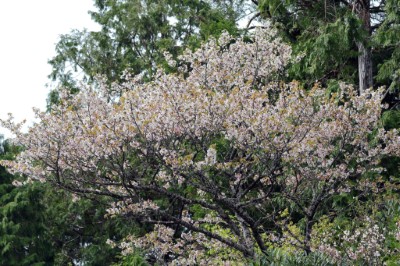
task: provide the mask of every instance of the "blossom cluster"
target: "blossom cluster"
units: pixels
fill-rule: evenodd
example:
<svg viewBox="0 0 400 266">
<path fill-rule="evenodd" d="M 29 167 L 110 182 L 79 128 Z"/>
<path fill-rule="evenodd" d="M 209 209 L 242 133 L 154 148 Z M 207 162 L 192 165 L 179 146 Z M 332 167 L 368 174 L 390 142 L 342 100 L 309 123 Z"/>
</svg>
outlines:
<svg viewBox="0 0 400 266">
<path fill-rule="evenodd" d="M 370 265 L 376 264 L 382 256 L 390 254 L 391 251 L 384 245 L 386 239 L 385 234 L 385 229 L 381 228 L 367 217 L 366 217 L 361 226 L 352 230 L 346 230 L 341 232 L 339 242 L 325 241 L 320 245 L 319 244 L 318 250 L 329 255 L 338 262 L 343 261 L 347 258 L 351 261 L 368 263 Z"/>
</svg>

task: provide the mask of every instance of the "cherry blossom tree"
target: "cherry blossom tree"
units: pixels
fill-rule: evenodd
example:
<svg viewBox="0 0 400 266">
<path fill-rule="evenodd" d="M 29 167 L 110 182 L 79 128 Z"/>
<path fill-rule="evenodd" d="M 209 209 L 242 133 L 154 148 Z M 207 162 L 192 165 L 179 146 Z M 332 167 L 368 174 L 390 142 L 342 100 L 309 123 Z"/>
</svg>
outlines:
<svg viewBox="0 0 400 266">
<path fill-rule="evenodd" d="M 66 90 L 61 96 L 60 104 L 49 113 L 36 112 L 40 122 L 31 127 L 28 133 L 21 133 L 19 125 L 13 123 L 12 118 L 1 123 L 17 134 L 16 143 L 25 148 L 15 161 L 2 161 L 11 172 L 26 175 L 29 179 L 50 182 L 78 194 L 108 195 L 113 199 L 107 214 L 128 216 L 154 225 L 154 231 L 140 237 L 128 236 L 124 243 L 117 243 L 127 254 L 137 248 L 144 250 L 159 260 L 178 264 L 213 263 L 215 258 L 228 262 L 254 258 L 267 251 L 268 246 L 285 241 L 307 252 L 313 250 L 311 238 L 313 227 L 323 213 L 321 206 L 333 196 L 369 182 L 363 174 L 385 171 L 378 164 L 384 155 L 400 155 L 400 139 L 396 130 L 386 131 L 378 126 L 381 113 L 382 90 L 368 90 L 360 96 L 352 86 L 342 84 L 339 91 L 329 95 L 317 85 L 307 91 L 296 82 L 285 84 L 279 81 L 291 56 L 291 49 L 270 29 L 256 30 L 249 41 L 233 38 L 227 34 L 207 42 L 197 51 L 186 51 L 176 63 L 166 54 L 170 64 L 178 66 L 178 74 L 166 74 L 160 69 L 153 82 L 143 83 L 139 76 L 128 78 L 128 82 L 113 85 L 112 94 L 107 87 L 94 89 L 83 85 L 79 94 L 71 96 Z M 302 233 L 293 232 L 293 223 L 298 223 Z"/>
</svg>

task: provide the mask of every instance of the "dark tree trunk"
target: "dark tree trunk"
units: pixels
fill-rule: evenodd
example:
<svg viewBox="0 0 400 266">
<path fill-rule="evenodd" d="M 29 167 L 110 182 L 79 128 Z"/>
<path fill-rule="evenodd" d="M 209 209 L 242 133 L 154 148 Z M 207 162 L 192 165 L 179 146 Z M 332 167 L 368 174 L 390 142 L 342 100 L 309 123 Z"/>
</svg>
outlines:
<svg viewBox="0 0 400 266">
<path fill-rule="evenodd" d="M 370 7 L 370 0 L 358 0 L 356 10 L 357 10 L 357 14 L 362 22 L 365 31 L 368 35 L 367 39 L 363 40 L 358 43 L 358 53 L 359 51 L 358 60 L 359 84 L 359 91 L 361 95 L 366 89 L 373 87 L 372 59 L 371 50 L 367 45 L 368 39 L 371 35 Z"/>
<path fill-rule="evenodd" d="M 371 52 L 370 48 L 365 46 L 362 42 L 358 43 L 358 49 L 359 53 L 358 58 L 359 83 L 359 89 L 361 95 L 366 89 L 367 89 L 373 86 L 372 67 L 372 59 Z"/>
</svg>

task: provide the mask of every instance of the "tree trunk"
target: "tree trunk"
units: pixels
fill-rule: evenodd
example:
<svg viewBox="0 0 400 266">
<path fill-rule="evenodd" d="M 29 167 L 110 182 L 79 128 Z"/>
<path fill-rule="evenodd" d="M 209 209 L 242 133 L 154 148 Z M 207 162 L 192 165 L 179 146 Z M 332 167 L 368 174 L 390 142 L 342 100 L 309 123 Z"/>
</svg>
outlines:
<svg viewBox="0 0 400 266">
<path fill-rule="evenodd" d="M 370 7 L 370 0 L 358 0 L 356 6 L 357 14 L 362 22 L 363 26 L 368 37 L 364 40 L 358 43 L 358 53 L 359 51 L 358 60 L 359 84 L 359 91 L 361 95 L 366 89 L 373 87 L 372 61 L 371 49 L 367 46 L 368 40 L 371 35 Z"/>
<path fill-rule="evenodd" d="M 311 237 L 312 227 L 313 225 L 312 218 L 308 217 L 306 217 L 306 221 L 304 235 L 304 249 L 307 255 L 311 253 Z"/>
<path fill-rule="evenodd" d="M 359 91 L 361 95 L 366 89 L 373 87 L 372 60 L 371 51 L 369 47 L 366 47 L 362 42 L 358 43 L 358 49 L 359 53 L 358 57 L 358 61 L 359 83 Z"/>
</svg>

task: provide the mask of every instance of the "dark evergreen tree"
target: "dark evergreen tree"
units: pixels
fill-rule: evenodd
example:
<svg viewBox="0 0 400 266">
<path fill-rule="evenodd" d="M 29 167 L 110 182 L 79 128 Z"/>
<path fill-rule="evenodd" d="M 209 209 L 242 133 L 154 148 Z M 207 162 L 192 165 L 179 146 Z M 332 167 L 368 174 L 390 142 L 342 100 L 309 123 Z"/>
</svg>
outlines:
<svg viewBox="0 0 400 266">
<path fill-rule="evenodd" d="M 46 218 L 44 210 L 47 208 L 40 202 L 44 192 L 39 184 L 28 186 L 16 187 L 11 183 L 16 179 L 5 170 L 3 166 L 0 166 L 0 265 L 8 266 L 15 265 L 52 265 L 55 252 L 52 246 L 51 238 L 47 231 L 45 224 Z M 0 159 L 10 159 L 18 152 L 18 148 L 14 147 L 6 142 L 5 142 L 2 154 L 0 155 Z"/>
<path fill-rule="evenodd" d="M 390 85 L 396 78 L 391 70 L 399 70 L 398 66 L 394 65 L 398 57 L 396 50 L 394 46 L 399 41 L 398 26 L 399 3 L 395 0 L 372 1 L 368 0 L 320 0 L 312 1 L 304 0 L 298 1 L 291 0 L 285 1 L 275 0 L 252 1 L 258 5 L 261 15 L 277 23 L 288 38 L 293 44 L 295 53 L 301 58 L 298 63 L 293 65 L 291 78 L 306 80 L 310 85 L 316 82 L 328 83 L 332 80 L 338 80 L 347 81 L 358 84 L 361 92 L 373 86 L 378 80 L 381 85 L 383 80 L 387 80 L 384 85 Z M 384 65 L 381 61 L 382 57 L 386 57 Z M 389 37 L 381 32 L 389 32 Z M 373 76 L 379 73 L 375 81 Z"/>
</svg>

